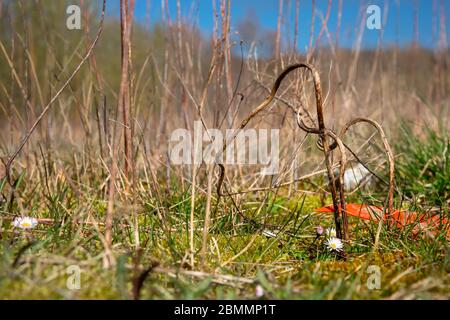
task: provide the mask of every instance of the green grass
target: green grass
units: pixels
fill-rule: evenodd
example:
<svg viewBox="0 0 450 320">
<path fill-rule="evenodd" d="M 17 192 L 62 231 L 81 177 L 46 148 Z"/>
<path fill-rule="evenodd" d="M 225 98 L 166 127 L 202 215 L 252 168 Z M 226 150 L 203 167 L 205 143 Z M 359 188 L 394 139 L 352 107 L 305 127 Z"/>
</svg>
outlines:
<svg viewBox="0 0 450 320">
<path fill-rule="evenodd" d="M 412 131 L 412 126 L 404 122 L 401 127 L 401 134 L 396 145 L 397 152 L 399 155 L 399 160 L 397 163 L 397 182 L 401 187 L 406 196 L 414 198 L 419 202 L 445 207 L 450 204 L 450 134 L 444 129 L 439 132 L 426 128 L 422 138 Z"/>
<path fill-rule="evenodd" d="M 9 220 L 2 219 L 0 249 L 0 286 L 1 298 L 54 299 L 132 299 L 133 280 L 139 272 L 154 263 L 159 265 L 146 277 L 141 292 L 141 299 L 255 299 L 255 286 L 263 286 L 266 299 L 347 299 L 420 298 L 447 299 L 449 295 L 448 243 L 444 235 L 431 239 L 413 237 L 409 230 L 382 229 L 380 251 L 372 253 L 376 225 L 351 218 L 351 241 L 345 244 L 347 261 L 341 260 L 326 249 L 324 235 L 316 239 L 315 226 L 333 227 L 332 215 L 317 215 L 312 210 L 321 204 L 318 196 L 296 196 L 289 198 L 285 195 L 263 197 L 257 202 L 250 196 L 240 198 L 241 208 L 245 215 L 271 228 L 275 226 L 283 231 L 277 238 L 267 238 L 261 234 L 261 230 L 241 218 L 229 200 L 224 199 L 218 204 L 213 200 L 214 213 L 207 256 L 203 264 L 199 254 L 206 198 L 199 196 L 196 202 L 196 230 L 195 234 L 196 264 L 193 269 L 187 264 L 189 241 L 187 225 L 190 211 L 189 193 L 174 192 L 158 201 L 142 188 L 130 202 L 117 203 L 113 243 L 116 266 L 105 270 L 102 263 L 103 249 L 102 240 L 103 226 L 83 223 L 87 221 L 103 222 L 106 205 L 102 192 L 92 192 L 100 177 L 89 176 L 77 193 L 64 178 L 51 177 L 47 186 L 38 179 L 22 179 L 17 191 L 20 196 L 14 203 L 10 212 L 4 205 L 1 209 L 4 214 L 22 213 L 44 218 L 51 218 L 58 222 L 50 225 L 41 224 L 29 234 L 14 230 Z M 81 289 L 68 290 L 66 283 L 69 277 L 66 271 L 71 264 L 81 267 Z M 365 285 L 370 275 L 367 270 L 370 265 L 379 266 L 381 273 L 381 289 L 372 291 Z M 141 251 L 136 249 L 132 212 L 137 214 Z M 156 213 L 158 207 L 164 214 L 165 220 L 161 221 Z M 226 280 L 229 275 L 233 276 L 233 280 Z"/>
</svg>

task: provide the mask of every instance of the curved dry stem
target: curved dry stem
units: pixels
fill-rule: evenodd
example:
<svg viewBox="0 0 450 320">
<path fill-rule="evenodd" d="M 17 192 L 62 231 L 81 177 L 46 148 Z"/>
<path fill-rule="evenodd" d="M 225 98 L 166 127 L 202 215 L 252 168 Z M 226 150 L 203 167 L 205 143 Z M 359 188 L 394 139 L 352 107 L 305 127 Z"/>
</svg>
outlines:
<svg viewBox="0 0 450 320">
<path fill-rule="evenodd" d="M 346 238 L 348 233 L 346 229 L 342 232 L 340 221 L 341 216 L 345 227 L 347 224 L 347 218 L 345 212 L 345 200 L 343 186 L 342 182 L 346 159 L 345 154 L 345 148 L 339 137 L 330 130 L 326 129 L 323 113 L 323 104 L 321 84 L 319 73 L 314 66 L 307 63 L 300 63 L 288 66 L 277 78 L 269 94 L 262 103 L 253 110 L 241 123 L 238 129 L 228 140 L 224 145 L 223 150 L 216 156 L 216 163 L 220 169 L 220 174 L 217 189 L 219 198 L 224 195 L 221 190 L 225 174 L 225 167 L 218 161 L 222 155 L 226 150 L 227 146 L 235 139 L 239 131 L 243 129 L 255 116 L 267 107 L 274 98 L 280 86 L 283 79 L 292 71 L 299 68 L 304 68 L 310 71 L 313 79 L 316 102 L 316 107 L 318 122 L 318 128 L 310 127 L 306 125 L 303 121 L 300 120 L 299 127 L 306 132 L 320 135 L 318 146 L 324 153 L 328 176 L 335 212 L 335 219 L 337 235 L 341 238 Z M 336 189 L 335 179 L 332 170 L 332 164 L 331 155 L 333 150 L 337 145 L 341 152 L 341 165 L 339 178 L 341 181 L 339 189 L 339 198 Z M 331 146 L 328 143 L 328 135 L 335 141 Z"/>
<path fill-rule="evenodd" d="M 344 190 L 344 176 L 347 159 L 345 151 L 345 147 L 340 137 L 338 136 L 332 131 L 326 128 L 324 133 L 332 138 L 339 149 L 341 157 L 340 159 L 339 176 L 338 175 L 339 183 L 338 185 L 339 189 L 339 205 L 338 202 L 336 189 L 336 185 L 333 172 L 332 171 L 332 163 L 329 167 L 327 163 L 327 172 L 329 176 L 331 175 L 330 185 L 334 190 L 334 196 L 333 203 L 335 212 L 334 216 L 335 220 L 337 235 L 340 238 L 347 240 L 348 238 L 348 219 L 346 211 L 346 206 Z M 329 150 L 325 151 L 325 148 L 324 152 L 330 153 L 333 151 Z M 341 221 L 342 223 L 342 229 L 341 226 Z"/>
<path fill-rule="evenodd" d="M 265 109 L 274 99 L 279 88 L 284 78 L 291 72 L 297 69 L 301 68 L 305 68 L 313 72 L 313 76 L 317 78 L 319 77 L 318 73 L 312 65 L 305 63 L 297 63 L 289 66 L 281 72 L 281 73 L 277 78 L 268 96 L 264 100 L 261 104 L 254 108 L 252 112 L 242 121 L 239 127 L 229 139 L 225 143 L 220 153 L 217 154 L 216 159 L 216 165 L 219 166 L 220 172 L 219 180 L 217 187 L 217 192 L 219 197 L 227 195 L 222 193 L 222 186 L 224 178 L 225 172 L 225 167 L 219 161 L 219 160 L 225 152 L 229 144 L 234 141 L 239 131 L 240 130 L 244 129 L 251 120 L 253 118 L 259 113 Z M 319 130 L 314 128 L 308 128 L 311 132 L 318 133 Z M 321 95 L 318 98 L 320 102 L 320 111 L 321 109 L 321 100 L 322 102 Z M 319 92 L 320 90 L 320 81 L 319 83 Z M 317 100 L 317 93 L 316 98 Z"/>
<path fill-rule="evenodd" d="M 339 136 L 342 138 L 351 126 L 361 122 L 365 122 L 371 124 L 377 130 L 380 135 L 382 141 L 388 158 L 389 166 L 389 179 L 388 202 L 388 212 L 387 216 L 392 215 L 394 211 L 393 210 L 393 203 L 395 178 L 394 174 L 395 164 L 394 156 L 391 148 L 385 134 L 383 129 L 380 124 L 373 120 L 364 118 L 357 118 L 350 121 L 342 128 Z"/>
</svg>

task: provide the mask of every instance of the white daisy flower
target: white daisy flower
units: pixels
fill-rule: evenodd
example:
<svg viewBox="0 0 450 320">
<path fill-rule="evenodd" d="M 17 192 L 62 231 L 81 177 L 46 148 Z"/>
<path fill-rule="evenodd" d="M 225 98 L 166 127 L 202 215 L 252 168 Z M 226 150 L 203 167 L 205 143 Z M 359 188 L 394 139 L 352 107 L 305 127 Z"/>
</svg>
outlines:
<svg viewBox="0 0 450 320">
<path fill-rule="evenodd" d="M 28 230 L 32 229 L 37 226 L 38 222 L 39 221 L 35 218 L 31 217 L 16 217 L 13 222 L 14 227 L 19 228 L 24 230 Z"/>
<path fill-rule="evenodd" d="M 332 237 L 328 239 L 326 243 L 330 251 L 341 251 L 343 247 L 343 243 L 342 242 L 339 238 Z"/>
<path fill-rule="evenodd" d="M 337 234 L 336 233 L 336 229 L 334 228 L 328 228 L 327 231 L 327 236 L 330 238 L 336 238 Z"/>
</svg>

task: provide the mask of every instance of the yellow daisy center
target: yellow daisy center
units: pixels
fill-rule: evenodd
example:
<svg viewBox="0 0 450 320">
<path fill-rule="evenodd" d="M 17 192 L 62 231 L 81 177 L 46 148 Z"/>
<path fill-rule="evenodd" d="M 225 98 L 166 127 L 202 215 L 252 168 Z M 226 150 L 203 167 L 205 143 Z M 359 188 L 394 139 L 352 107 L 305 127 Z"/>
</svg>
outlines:
<svg viewBox="0 0 450 320">
<path fill-rule="evenodd" d="M 27 228 L 31 227 L 31 224 L 28 222 L 22 222 L 21 225 L 22 227 Z"/>
</svg>

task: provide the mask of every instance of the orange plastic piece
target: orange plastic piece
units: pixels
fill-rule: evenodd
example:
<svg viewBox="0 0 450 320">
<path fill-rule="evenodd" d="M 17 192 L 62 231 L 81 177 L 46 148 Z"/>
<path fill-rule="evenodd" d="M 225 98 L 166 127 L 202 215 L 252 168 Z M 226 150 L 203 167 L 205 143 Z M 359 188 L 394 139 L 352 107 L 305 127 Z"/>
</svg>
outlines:
<svg viewBox="0 0 450 320">
<path fill-rule="evenodd" d="M 431 215 L 430 213 L 420 214 L 416 212 L 412 212 L 405 210 L 395 210 L 393 213 L 386 216 L 386 221 L 392 225 L 394 225 L 399 228 L 404 228 L 410 226 L 412 227 L 412 233 L 416 235 L 423 232 L 426 236 L 433 237 L 442 229 L 447 229 L 447 238 L 450 238 L 450 231 L 448 219 L 441 218 L 439 215 Z M 348 216 L 356 217 L 362 219 L 377 222 L 383 214 L 383 209 L 382 207 L 348 203 L 346 206 L 346 212 Z M 334 213 L 334 208 L 332 204 L 324 207 L 314 210 L 319 213 Z"/>
</svg>

